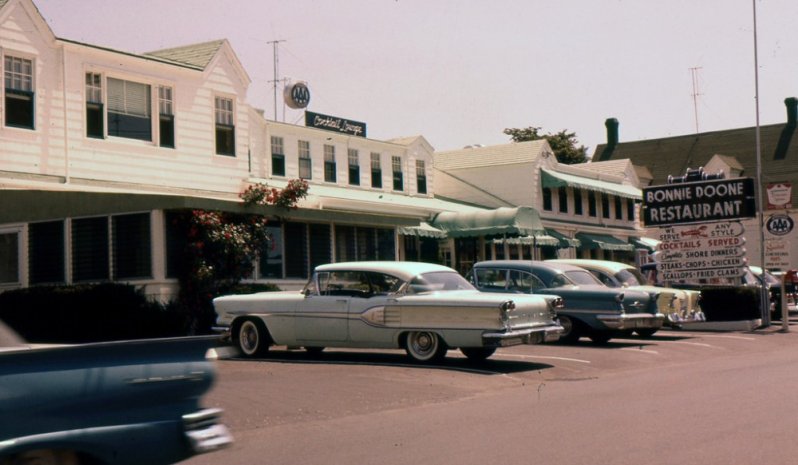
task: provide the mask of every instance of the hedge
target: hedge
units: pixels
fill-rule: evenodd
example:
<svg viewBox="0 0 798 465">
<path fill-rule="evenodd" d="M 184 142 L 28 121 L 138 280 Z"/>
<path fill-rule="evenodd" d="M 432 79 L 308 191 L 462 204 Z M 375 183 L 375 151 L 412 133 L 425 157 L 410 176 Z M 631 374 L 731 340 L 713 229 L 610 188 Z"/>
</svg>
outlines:
<svg viewBox="0 0 798 465">
<path fill-rule="evenodd" d="M 192 330 L 192 320 L 198 316 L 174 303 L 164 305 L 150 300 L 143 292 L 132 285 L 113 283 L 64 286 L 40 286 L 6 291 L 0 294 L 0 319 L 27 341 L 33 343 L 79 343 L 166 337 L 187 336 Z M 266 290 L 278 290 L 274 285 L 238 285 L 229 293 L 247 293 Z M 211 318 L 206 315 L 201 328 L 193 330 L 206 334 L 210 333 Z"/>
</svg>

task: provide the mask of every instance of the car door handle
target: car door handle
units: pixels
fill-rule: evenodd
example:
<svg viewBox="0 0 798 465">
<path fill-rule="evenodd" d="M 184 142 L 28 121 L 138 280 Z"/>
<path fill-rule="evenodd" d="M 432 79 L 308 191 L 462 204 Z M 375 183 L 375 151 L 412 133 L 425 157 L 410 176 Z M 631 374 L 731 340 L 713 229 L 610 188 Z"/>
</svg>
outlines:
<svg viewBox="0 0 798 465">
<path fill-rule="evenodd" d="M 336 302 L 340 303 L 344 303 L 349 302 L 345 299 L 337 299 Z"/>
</svg>

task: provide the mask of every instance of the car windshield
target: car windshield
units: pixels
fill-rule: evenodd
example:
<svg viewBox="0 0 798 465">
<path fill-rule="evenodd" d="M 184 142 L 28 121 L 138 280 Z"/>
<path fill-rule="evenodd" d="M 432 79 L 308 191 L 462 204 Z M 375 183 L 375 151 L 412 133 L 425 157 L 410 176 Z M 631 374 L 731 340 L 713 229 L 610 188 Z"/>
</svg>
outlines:
<svg viewBox="0 0 798 465">
<path fill-rule="evenodd" d="M 410 283 L 410 287 L 409 292 L 413 293 L 417 293 L 434 291 L 471 290 L 475 289 L 468 281 L 456 272 L 441 271 L 439 272 L 431 272 L 422 274 L 413 279 Z"/>
<path fill-rule="evenodd" d="M 636 269 L 631 268 L 629 269 L 625 269 L 618 271 L 615 275 L 616 279 L 621 282 L 624 287 L 634 286 L 638 286 L 647 285 L 648 283 L 647 279 Z"/>
<path fill-rule="evenodd" d="M 570 284 L 581 285 L 597 285 L 604 286 L 594 275 L 589 272 L 585 270 L 568 270 L 563 273 L 570 282 Z"/>
</svg>

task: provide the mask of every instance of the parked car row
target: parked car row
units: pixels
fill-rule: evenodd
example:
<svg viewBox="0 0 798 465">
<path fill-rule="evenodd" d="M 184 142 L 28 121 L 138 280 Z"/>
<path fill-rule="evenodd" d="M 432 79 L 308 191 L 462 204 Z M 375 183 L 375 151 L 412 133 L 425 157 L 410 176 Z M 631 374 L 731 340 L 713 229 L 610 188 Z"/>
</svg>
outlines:
<svg viewBox="0 0 798 465">
<path fill-rule="evenodd" d="M 403 262 L 349 262 L 318 266 L 302 291 L 286 291 L 224 296 L 214 300 L 217 322 L 216 330 L 226 335 L 245 357 L 262 356 L 275 344 L 317 353 L 329 347 L 372 348 L 403 348 L 414 361 L 429 362 L 443 358 L 449 349 L 458 349 L 470 359 L 480 360 L 490 357 L 498 347 L 558 341 L 573 342 L 584 336 L 596 343 L 605 343 L 615 336 L 636 333 L 641 336 L 651 336 L 665 324 L 675 326 L 703 319 L 698 303 L 697 293 L 647 286 L 641 275 L 633 283 L 626 269 L 614 270 L 611 277 L 622 280 L 617 285 L 607 286 L 592 273 L 612 265 L 598 261 L 579 263 L 507 260 L 478 262 L 464 278 L 451 268 L 427 263 Z"/>
</svg>

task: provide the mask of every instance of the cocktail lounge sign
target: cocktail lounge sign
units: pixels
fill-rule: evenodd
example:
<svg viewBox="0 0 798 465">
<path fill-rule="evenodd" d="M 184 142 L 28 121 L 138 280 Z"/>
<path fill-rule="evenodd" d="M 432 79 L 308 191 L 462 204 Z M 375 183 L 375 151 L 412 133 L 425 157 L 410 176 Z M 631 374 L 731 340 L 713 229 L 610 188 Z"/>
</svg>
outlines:
<svg viewBox="0 0 798 465">
<path fill-rule="evenodd" d="M 753 178 L 735 178 L 707 181 L 689 182 L 648 187 L 643 189 L 643 202 L 642 209 L 644 225 L 648 227 L 718 221 L 726 221 L 756 217 L 754 182 Z"/>
<path fill-rule="evenodd" d="M 354 121 L 338 117 L 332 116 L 305 111 L 305 126 L 331 131 L 351 136 L 366 137 L 366 123 Z"/>
</svg>

